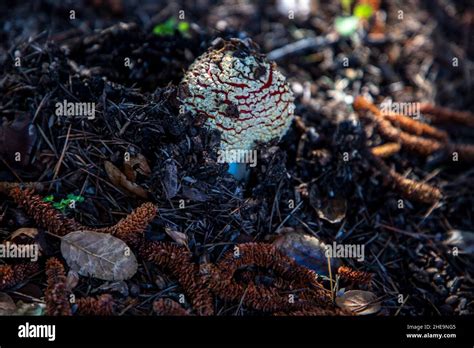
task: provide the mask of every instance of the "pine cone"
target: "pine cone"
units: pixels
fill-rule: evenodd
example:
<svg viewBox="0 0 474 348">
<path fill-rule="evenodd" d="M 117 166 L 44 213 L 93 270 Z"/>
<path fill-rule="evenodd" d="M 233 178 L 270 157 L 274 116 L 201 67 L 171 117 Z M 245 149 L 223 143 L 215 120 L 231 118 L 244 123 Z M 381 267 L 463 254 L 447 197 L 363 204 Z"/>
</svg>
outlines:
<svg viewBox="0 0 474 348">
<path fill-rule="evenodd" d="M 303 317 L 312 316 L 331 316 L 340 315 L 349 316 L 354 314 L 343 310 L 337 307 L 329 308 L 322 308 L 313 306 L 312 308 L 304 310 L 300 310 L 287 312 L 278 312 L 273 315 L 276 316 L 305 316 Z"/>
<path fill-rule="evenodd" d="M 453 147 L 453 152 L 457 152 L 459 155 L 459 160 L 463 162 L 467 162 L 470 163 L 474 162 L 474 145 L 470 144 L 455 144 L 451 147 Z"/>
<path fill-rule="evenodd" d="M 6 288 L 8 288 L 16 284 L 15 277 L 15 273 L 12 266 L 10 265 L 0 265 L 0 290 L 2 290 Z"/>
<path fill-rule="evenodd" d="M 261 311 L 270 312 L 304 310 L 311 310 L 315 305 L 324 308 L 332 308 L 331 298 L 328 292 L 316 280 L 316 274 L 312 271 L 300 266 L 296 262 L 279 251 L 273 245 L 261 243 L 248 243 L 237 245 L 237 255 L 232 251 L 227 252 L 214 270 L 210 280 L 211 290 L 222 299 L 233 301 L 240 301 L 248 307 Z M 255 266 L 273 271 L 277 278 L 275 286 L 268 287 L 254 284 L 252 281 L 245 285 L 237 283 L 234 277 L 237 270 L 249 266 Z M 297 288 L 305 290 L 299 293 L 298 297 L 290 298 L 291 292 Z"/>
<path fill-rule="evenodd" d="M 429 204 L 433 204 L 441 200 L 443 197 L 441 190 L 431 185 L 406 178 L 392 169 L 381 159 L 369 153 L 369 157 L 374 164 L 376 168 L 384 174 L 386 179 L 390 181 L 395 191 L 399 192 L 401 196 L 411 200 Z"/>
<path fill-rule="evenodd" d="M 156 215 L 157 211 L 156 206 L 151 203 L 145 203 L 136 209 L 126 217 L 113 226 L 97 229 L 86 227 L 71 219 L 65 217 L 48 203 L 43 201 L 39 195 L 34 194 L 34 190 L 28 189 L 23 189 L 15 187 L 10 190 L 9 194 L 12 198 L 19 206 L 24 208 L 29 216 L 33 218 L 38 225 L 59 236 L 63 236 L 71 232 L 79 230 L 90 230 L 105 233 L 109 233 L 121 239 L 132 247 L 138 246 L 148 225 Z"/>
<path fill-rule="evenodd" d="M 344 266 L 340 266 L 342 267 L 339 267 L 337 272 L 339 276 L 343 279 L 348 280 L 354 282 L 358 284 L 368 285 L 371 283 L 373 274 L 369 273 L 352 269 L 350 267 Z"/>
<path fill-rule="evenodd" d="M 191 315 L 188 310 L 184 309 L 180 304 L 168 298 L 164 299 L 155 300 L 153 304 L 153 309 L 156 314 L 160 316 L 189 316 Z"/>
<path fill-rule="evenodd" d="M 0 265 L 0 290 L 13 287 L 24 280 L 31 275 L 35 273 L 39 270 L 38 264 L 34 263 L 22 263 L 24 264 L 6 265 Z"/>
<path fill-rule="evenodd" d="M 446 123 L 448 124 L 457 123 L 471 127 L 474 127 L 474 114 L 466 111 L 462 111 L 450 109 L 442 107 L 429 104 L 420 104 L 420 112 L 428 115 L 434 122 L 441 123 Z"/>
<path fill-rule="evenodd" d="M 71 315 L 71 311 L 70 304 L 68 299 L 69 293 L 67 289 L 65 271 L 61 262 L 55 258 L 50 258 L 46 264 L 47 288 L 45 293 L 46 311 L 47 315 L 58 316 L 67 316 Z"/>
<path fill-rule="evenodd" d="M 212 315 L 214 312 L 212 297 L 203 277 L 199 274 L 199 270 L 191 261 L 191 254 L 184 248 L 170 243 L 152 242 L 148 242 L 140 247 L 140 253 L 143 258 L 147 260 L 155 263 L 160 266 L 163 270 L 170 273 L 181 285 L 184 291 L 189 297 L 194 310 L 200 315 Z"/>
<path fill-rule="evenodd" d="M 153 220 L 157 213 L 157 209 L 155 205 L 149 202 L 147 202 L 137 208 L 124 218 L 122 219 L 116 224 L 112 226 L 95 230 L 98 232 L 110 233 L 118 238 L 122 239 L 127 244 L 134 247 L 138 246 L 149 223 Z"/>
<path fill-rule="evenodd" d="M 113 315 L 114 311 L 115 303 L 111 294 L 103 294 L 96 298 L 92 297 L 87 297 L 78 299 L 76 303 L 77 305 L 77 314 L 85 316 L 89 315 L 98 316 L 108 316 Z"/>
<path fill-rule="evenodd" d="M 18 187 L 14 187 L 9 194 L 15 202 L 16 204 L 25 209 L 28 215 L 33 218 L 36 223 L 50 232 L 59 236 L 63 236 L 70 232 L 80 229 L 79 225 L 74 220 L 66 218 L 55 209 L 48 203 L 43 201 L 39 195 L 36 195 L 32 189 L 22 189 Z"/>
</svg>

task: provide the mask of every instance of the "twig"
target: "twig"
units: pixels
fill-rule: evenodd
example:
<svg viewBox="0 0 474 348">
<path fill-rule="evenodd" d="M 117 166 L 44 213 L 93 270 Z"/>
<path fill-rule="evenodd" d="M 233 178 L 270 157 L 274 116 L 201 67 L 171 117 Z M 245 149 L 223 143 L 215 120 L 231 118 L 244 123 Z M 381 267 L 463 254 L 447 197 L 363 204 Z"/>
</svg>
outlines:
<svg viewBox="0 0 474 348">
<path fill-rule="evenodd" d="M 308 50 L 310 49 L 314 51 L 333 44 L 338 41 L 335 35 L 334 37 L 319 37 L 305 38 L 295 42 L 288 44 L 284 46 L 271 51 L 267 55 L 268 59 L 276 61 L 281 59 L 287 56 L 301 53 L 301 51 Z"/>
</svg>

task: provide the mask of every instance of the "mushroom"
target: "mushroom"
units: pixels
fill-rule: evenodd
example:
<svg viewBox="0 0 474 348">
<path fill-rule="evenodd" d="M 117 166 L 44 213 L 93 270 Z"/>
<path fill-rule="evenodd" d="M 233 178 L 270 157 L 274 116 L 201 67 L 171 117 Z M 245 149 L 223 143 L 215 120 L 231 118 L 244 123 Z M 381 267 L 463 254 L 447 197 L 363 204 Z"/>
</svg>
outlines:
<svg viewBox="0 0 474 348">
<path fill-rule="evenodd" d="M 189 68 L 179 86 L 179 98 L 186 111 L 205 118 L 204 125 L 212 129 L 218 129 L 221 133 L 221 147 L 220 152 L 229 164 L 229 172 L 239 180 L 244 179 L 247 174 L 245 162 L 249 162 L 247 154 L 253 150 L 256 141 L 267 142 L 275 138 L 281 138 L 290 127 L 294 116 L 294 97 L 285 78 L 277 68 L 275 63 L 268 60 L 263 54 L 259 53 L 257 45 L 250 40 L 243 41 L 238 39 L 232 39 L 228 41 L 218 38 L 210 49 L 195 60 Z"/>
</svg>

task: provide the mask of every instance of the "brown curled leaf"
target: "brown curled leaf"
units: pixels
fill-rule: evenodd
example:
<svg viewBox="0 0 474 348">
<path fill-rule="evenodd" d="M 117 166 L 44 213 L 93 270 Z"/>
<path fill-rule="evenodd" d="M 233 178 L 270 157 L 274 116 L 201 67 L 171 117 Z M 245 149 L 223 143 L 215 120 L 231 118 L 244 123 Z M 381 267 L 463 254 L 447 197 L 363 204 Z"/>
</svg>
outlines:
<svg viewBox="0 0 474 348">
<path fill-rule="evenodd" d="M 113 184 L 117 186 L 124 189 L 129 193 L 133 194 L 139 197 L 146 199 L 148 195 L 147 191 L 140 186 L 128 180 L 126 176 L 114 165 L 110 161 L 105 161 L 104 165 L 107 175 Z"/>
<path fill-rule="evenodd" d="M 151 175 L 151 169 L 148 164 L 148 162 L 145 156 L 139 153 L 139 154 L 130 157 L 129 161 L 124 161 L 124 173 L 128 180 L 135 183 L 137 172 L 145 177 Z"/>
<path fill-rule="evenodd" d="M 349 290 L 341 296 L 336 298 L 336 304 L 341 308 L 352 312 L 357 315 L 364 315 L 375 314 L 380 311 L 381 305 L 374 293 L 368 291 L 358 290 Z"/>
</svg>

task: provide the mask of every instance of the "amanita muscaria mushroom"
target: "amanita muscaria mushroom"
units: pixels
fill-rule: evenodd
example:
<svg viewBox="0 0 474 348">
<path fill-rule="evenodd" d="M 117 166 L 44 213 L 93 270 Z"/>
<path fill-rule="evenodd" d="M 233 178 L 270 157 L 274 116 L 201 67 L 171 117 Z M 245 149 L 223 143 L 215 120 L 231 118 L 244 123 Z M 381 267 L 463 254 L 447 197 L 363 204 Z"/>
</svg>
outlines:
<svg viewBox="0 0 474 348">
<path fill-rule="evenodd" d="M 221 149 L 227 153 L 232 152 L 241 154 L 254 148 L 256 141 L 266 142 L 276 138 L 281 138 L 289 128 L 294 116 L 294 98 L 285 78 L 277 68 L 275 63 L 268 61 L 264 55 L 258 52 L 256 45 L 250 40 L 244 41 L 237 39 L 226 41 L 219 39 L 209 50 L 195 60 L 186 73 L 180 84 L 179 97 L 186 110 L 205 118 L 205 126 L 217 129 L 221 132 Z M 230 163 L 229 171 L 238 178 L 242 178 L 242 164 Z M 237 162 L 243 162 L 243 158 L 237 158 Z"/>
</svg>

